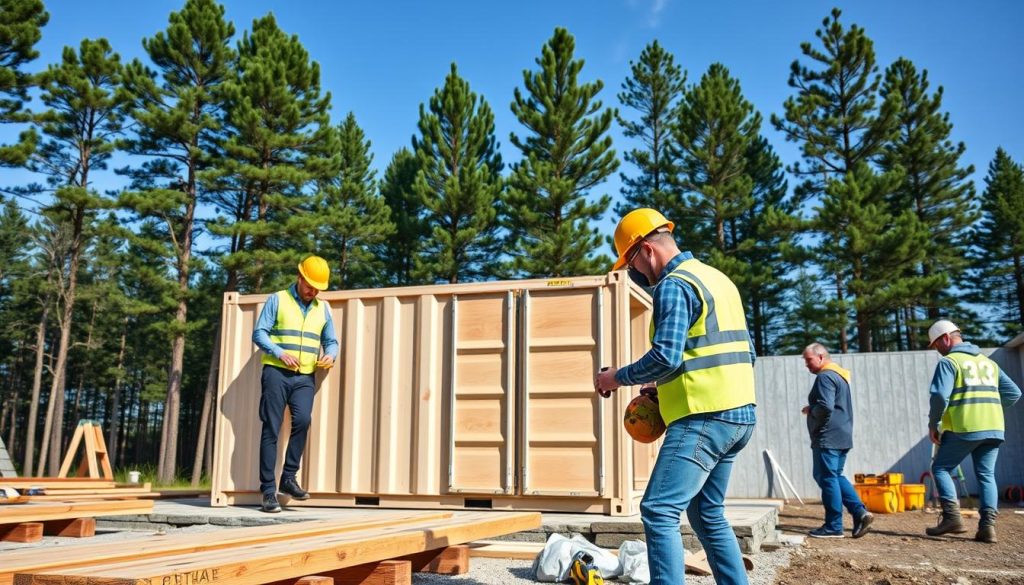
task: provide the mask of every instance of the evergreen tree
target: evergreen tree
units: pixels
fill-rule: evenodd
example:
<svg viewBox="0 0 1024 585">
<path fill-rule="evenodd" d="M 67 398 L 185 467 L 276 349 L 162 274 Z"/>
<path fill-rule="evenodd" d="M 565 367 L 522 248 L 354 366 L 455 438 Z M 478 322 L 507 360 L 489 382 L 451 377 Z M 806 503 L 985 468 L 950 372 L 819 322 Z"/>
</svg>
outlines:
<svg viewBox="0 0 1024 585">
<path fill-rule="evenodd" d="M 49 17 L 41 0 L 0 0 L 0 124 L 26 122 L 30 117 L 22 110 L 24 102 L 29 99 L 28 90 L 33 84 L 32 76 L 22 70 L 23 66 L 39 56 L 34 47 L 41 37 L 41 28 L 47 24 Z M 0 166 L 19 166 L 24 164 L 35 148 L 37 137 L 31 129 L 20 135 L 18 143 L 13 145 L 0 145 Z"/>
<path fill-rule="evenodd" d="M 383 268 L 381 260 L 372 253 L 372 247 L 382 245 L 395 230 L 390 220 L 388 208 L 378 193 L 372 163 L 371 144 L 350 112 L 337 129 L 340 159 L 340 173 L 324 183 L 314 201 L 312 213 L 317 217 L 318 226 L 313 236 L 314 242 L 311 248 L 329 257 L 335 265 L 331 273 L 332 286 L 342 289 L 372 286 L 380 280 L 379 275 Z"/>
<path fill-rule="evenodd" d="M 921 307 L 907 306 L 904 312 L 907 349 L 922 348 L 927 337 L 925 329 L 943 314 L 963 314 L 963 302 L 950 285 L 960 282 L 968 265 L 969 228 L 977 218 L 973 184 L 967 179 L 973 172 L 973 166 L 961 167 L 959 161 L 965 150 L 963 142 L 955 144 L 949 139 L 952 127 L 948 113 L 941 113 L 943 90 L 941 86 L 930 96 L 927 70 L 919 72 L 909 60 L 899 59 L 887 69 L 881 91 L 882 98 L 894 97 L 899 100 L 898 133 L 886 147 L 881 158 L 881 168 L 889 172 L 899 167 L 905 172 L 904 181 L 891 197 L 891 208 L 895 212 L 911 208 L 922 225 L 930 234 L 922 263 L 913 269 L 913 273 L 926 277 L 943 274 L 944 279 L 935 282 L 936 288 L 925 292 Z"/>
<path fill-rule="evenodd" d="M 777 352 L 784 355 L 801 353 L 807 345 L 827 339 L 844 318 L 837 314 L 822 314 L 822 298 L 829 283 L 820 281 L 819 277 L 801 268 L 793 278 L 792 285 L 784 294 L 787 308 L 781 319 L 780 334 L 776 342 Z"/>
<path fill-rule="evenodd" d="M 216 235 L 231 237 L 231 249 L 221 260 L 224 271 L 237 273 L 240 290 L 263 292 L 285 285 L 295 277 L 294 267 L 305 253 L 316 252 L 311 236 L 323 220 L 312 210 L 312 197 L 308 191 L 318 183 L 338 176 L 340 161 L 337 138 L 329 121 L 330 94 L 320 94 L 320 70 L 296 36 L 289 36 L 279 28 L 272 14 L 256 20 L 239 43 L 237 72 L 222 87 L 226 105 L 225 125 L 216 166 L 202 176 L 212 192 L 221 194 L 220 209 L 229 217 L 210 228 Z"/>
<path fill-rule="evenodd" d="M 993 310 L 997 326 L 996 334 L 1007 338 L 1019 333 L 1024 324 L 1024 167 L 1012 160 L 1003 149 L 999 148 L 990 164 L 985 180 L 986 187 L 982 195 L 981 209 L 982 215 L 973 238 L 976 243 L 973 285 L 973 301 L 985 304 Z"/>
<path fill-rule="evenodd" d="M 672 54 L 668 52 L 655 40 L 644 48 L 637 63 L 630 62 L 631 76 L 624 81 L 618 99 L 622 105 L 637 112 L 640 118 L 635 121 L 616 115 L 625 137 L 638 140 L 642 147 L 624 152 L 624 160 L 636 167 L 638 173 L 634 178 L 621 172 L 623 201 L 614 207 L 616 214 L 621 216 L 636 208 L 646 207 L 663 210 L 679 199 L 673 191 L 672 182 L 680 171 L 672 147 L 673 114 L 684 91 L 687 76 L 675 62 Z"/>
<path fill-rule="evenodd" d="M 424 218 L 425 212 L 423 201 L 414 190 L 414 185 L 419 169 L 419 164 L 415 155 L 408 149 L 403 147 L 395 153 L 385 172 L 381 185 L 381 194 L 390 212 L 390 217 L 395 226 L 395 233 L 389 240 L 377 247 L 377 256 L 381 258 L 384 264 L 383 273 L 385 284 L 402 286 L 424 283 L 413 276 L 414 260 L 421 254 L 422 246 L 430 234 L 430 230 Z"/>
<path fill-rule="evenodd" d="M 911 267 L 920 260 L 920 251 L 898 243 L 907 241 L 920 242 L 925 231 L 914 216 L 909 221 L 902 213 L 891 213 L 887 204 L 902 181 L 902 174 L 897 170 L 877 175 L 871 166 L 881 157 L 884 146 L 894 135 L 899 103 L 893 95 L 879 104 L 878 88 L 881 83 L 872 42 L 856 24 L 847 29 L 838 21 L 842 11 L 835 8 L 816 33 L 822 48 L 803 42 L 801 51 L 813 64 L 803 66 L 798 59 L 792 64 L 789 83 L 798 93 L 785 101 L 785 118 L 773 117 L 773 123 L 789 140 L 800 142 L 805 167 L 797 163 L 788 170 L 805 180 L 797 189 L 798 196 L 818 199 L 818 215 L 810 224 L 822 239 L 812 254 L 835 281 L 835 290 L 825 310 L 844 314 L 854 310 L 859 350 L 872 351 L 872 331 L 881 315 L 887 315 L 894 308 L 917 302 L 935 279 L 891 272 L 876 282 L 874 278 L 882 268 Z M 862 236 L 882 233 L 892 237 L 874 242 L 893 247 L 865 246 Z M 837 329 L 838 350 L 848 351 L 846 324 Z M 877 283 L 882 289 L 871 288 Z"/>
<path fill-rule="evenodd" d="M 230 73 L 233 54 L 228 44 L 234 33 L 234 26 L 224 19 L 224 8 L 213 0 L 187 0 L 182 11 L 171 13 L 167 30 L 143 41 L 143 46 L 158 72 L 151 71 L 136 59 L 125 70 L 125 85 L 133 100 L 133 116 L 138 133 L 128 142 L 127 151 L 147 159 L 141 166 L 122 171 L 132 178 L 130 189 L 120 199 L 146 226 L 157 242 L 142 245 L 151 249 L 162 249 L 175 271 L 167 276 L 175 282 L 173 322 L 170 326 L 171 356 L 167 381 L 158 475 L 159 481 L 170 481 L 177 472 L 178 426 L 183 365 L 199 190 L 197 175 L 206 165 L 211 143 L 219 126 L 218 113 L 222 105 L 216 91 Z"/>
<path fill-rule="evenodd" d="M 414 275 L 419 280 L 455 283 L 481 279 L 495 274 L 500 253 L 499 249 L 497 213 L 502 201 L 503 180 L 500 174 L 503 167 L 494 134 L 494 116 L 486 101 L 470 90 L 469 84 L 458 75 L 456 64 L 452 63 L 443 87 L 435 91 L 427 106 L 420 105 L 419 136 L 412 139 L 419 167 L 413 190 L 423 203 L 430 234 L 415 262 Z"/>
<path fill-rule="evenodd" d="M 523 72 L 525 92 L 515 88 L 512 110 L 527 132 L 521 137 L 512 133 L 510 140 L 522 153 L 522 160 L 513 166 L 507 197 L 508 252 L 513 256 L 511 266 L 515 273 L 529 277 L 582 275 L 602 272 L 608 268 L 607 257 L 593 255 L 602 241 L 598 228 L 591 228 L 591 222 L 599 220 L 610 204 L 610 197 L 604 195 L 594 198 L 592 191 L 617 169 L 619 164 L 608 131 L 616 112 L 602 107 L 596 97 L 603 87 L 603 82 L 580 83 L 579 78 L 584 62 L 574 58 L 575 41 L 566 29 L 557 28 L 536 62 L 540 70 Z"/>
<path fill-rule="evenodd" d="M 43 209 L 53 222 L 66 227 L 69 238 L 66 260 L 58 288 L 60 311 L 55 314 L 61 330 L 53 368 L 53 382 L 50 395 L 54 403 L 53 437 L 44 437 L 44 446 L 49 441 L 49 474 L 56 475 L 63 447 L 62 440 L 64 384 L 72 333 L 79 273 L 97 211 L 114 206 L 110 199 L 96 192 L 93 186 L 94 171 L 105 169 L 120 136 L 127 110 L 127 99 L 121 87 L 122 67 L 119 57 L 104 38 L 94 41 L 82 40 L 78 52 L 65 46 L 61 63 L 50 67 L 40 75 L 41 100 L 47 109 L 37 117 L 44 140 L 29 164 L 31 169 L 44 175 L 53 189 L 53 202 Z"/>
</svg>

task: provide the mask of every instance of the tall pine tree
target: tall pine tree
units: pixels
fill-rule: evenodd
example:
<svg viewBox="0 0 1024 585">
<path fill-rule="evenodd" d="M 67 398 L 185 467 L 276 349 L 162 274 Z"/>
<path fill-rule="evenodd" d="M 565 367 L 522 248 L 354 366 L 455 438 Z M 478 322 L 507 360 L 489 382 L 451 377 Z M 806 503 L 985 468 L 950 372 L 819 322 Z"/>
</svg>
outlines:
<svg viewBox="0 0 1024 585">
<path fill-rule="evenodd" d="M 311 212 L 316 219 L 317 227 L 312 233 L 312 249 L 329 258 L 333 265 L 331 276 L 332 287 L 344 289 L 372 286 L 379 283 L 383 264 L 372 252 L 374 247 L 383 244 L 394 231 L 394 224 L 390 221 L 388 208 L 378 192 L 372 164 L 371 144 L 358 124 L 354 115 L 350 112 L 336 129 L 340 166 L 337 175 L 321 183 L 320 190 L 313 202 Z"/>
<path fill-rule="evenodd" d="M 41 37 L 41 29 L 48 21 L 49 17 L 41 0 L 0 0 L 0 124 L 27 122 L 30 116 L 23 109 L 24 102 L 28 100 L 28 90 L 33 84 L 32 75 L 22 70 L 23 66 L 39 56 L 34 47 Z M 0 146 L 0 166 L 19 166 L 25 163 L 35 147 L 37 137 L 31 129 L 22 133 L 17 144 Z"/>
<path fill-rule="evenodd" d="M 678 198 L 674 196 L 672 182 L 680 172 L 673 149 L 672 130 L 674 113 L 685 87 L 686 75 L 674 61 L 674 57 L 655 40 L 644 48 L 637 62 L 630 62 L 631 76 L 623 82 L 618 98 L 623 106 L 635 111 L 639 118 L 631 121 L 618 113 L 616 117 L 625 137 L 639 141 L 641 146 L 624 152 L 624 160 L 636 167 L 636 177 L 621 173 L 623 201 L 616 205 L 615 212 L 621 216 L 636 208 L 665 209 Z"/>
<path fill-rule="evenodd" d="M 421 280 L 454 283 L 477 280 L 496 274 L 499 260 L 498 210 L 501 206 L 504 182 L 499 173 L 503 167 L 494 134 L 494 117 L 486 100 L 471 91 L 468 83 L 458 75 L 456 64 L 452 63 L 443 87 L 435 91 L 427 106 L 420 105 L 419 136 L 412 139 L 420 170 L 412 187 L 425 206 L 425 220 L 430 229 L 430 235 L 417 259 L 414 274 Z"/>
<path fill-rule="evenodd" d="M 975 248 L 975 271 L 972 279 L 973 301 L 989 306 L 995 320 L 995 334 L 1008 338 L 1019 333 L 1024 324 L 1024 168 L 1013 159 L 1000 147 L 989 165 L 981 205 L 982 216 L 974 234 Z"/>
<path fill-rule="evenodd" d="M 403 147 L 395 153 L 385 172 L 381 185 L 381 194 L 390 212 L 390 218 L 395 226 L 395 233 L 388 241 L 377 247 L 377 256 L 382 259 L 384 266 L 383 270 L 384 284 L 401 286 L 424 283 L 413 275 L 415 258 L 419 256 L 423 245 L 431 231 L 424 218 L 425 208 L 422 200 L 415 191 L 414 186 L 419 169 L 419 163 L 415 154 Z"/>
<path fill-rule="evenodd" d="M 960 158 L 966 149 L 963 143 L 953 143 L 950 138 L 952 127 L 948 113 L 941 112 L 943 90 L 940 86 L 930 96 L 927 70 L 918 71 L 908 59 L 899 59 L 886 70 L 881 95 L 884 99 L 895 98 L 899 101 L 897 135 L 886 146 L 881 158 L 881 168 L 887 172 L 901 167 L 905 173 L 903 182 L 890 198 L 892 210 L 897 213 L 905 209 L 912 209 L 920 223 L 930 234 L 922 262 L 913 269 L 913 273 L 925 277 L 943 275 L 943 280 L 932 280 L 936 287 L 926 291 L 919 305 L 902 308 L 906 343 L 899 348 L 916 349 L 925 344 L 927 326 L 943 314 L 962 314 L 963 302 L 956 294 L 968 264 L 969 228 L 977 218 L 974 188 L 968 177 L 975 171 L 971 165 L 960 167 Z"/>
<path fill-rule="evenodd" d="M 169 276 L 174 281 L 173 320 L 168 329 L 171 351 L 168 371 L 158 475 L 159 481 L 170 481 L 177 473 L 178 428 L 185 343 L 199 190 L 198 173 L 206 167 L 211 144 L 219 127 L 218 115 L 222 107 L 217 90 L 229 75 L 233 54 L 228 44 L 234 33 L 234 26 L 224 18 L 224 8 L 213 0 L 187 0 L 182 11 L 170 13 L 168 29 L 142 41 L 143 46 L 157 71 L 152 71 L 136 60 L 127 67 L 124 82 L 134 101 L 132 116 L 138 131 L 128 144 L 128 152 L 148 159 L 141 166 L 123 171 L 132 179 L 130 190 L 122 195 L 122 203 L 151 229 L 145 232 L 157 240 L 149 246 L 163 246 L 174 271 Z"/>
<path fill-rule="evenodd" d="M 615 113 L 612 109 L 605 109 L 596 97 L 603 87 L 603 82 L 581 83 L 578 78 L 585 62 L 574 58 L 575 40 L 567 30 L 558 27 L 536 61 L 540 70 L 523 72 L 525 92 L 515 88 L 512 110 L 525 129 L 523 137 L 512 134 L 509 140 L 522 152 L 522 159 L 514 165 L 509 182 L 507 223 L 510 235 L 507 250 L 513 256 L 511 267 L 516 274 L 531 277 L 584 275 L 602 272 L 608 268 L 607 257 L 594 255 L 603 239 L 591 223 L 600 219 L 611 203 L 608 195 L 595 196 L 592 191 L 618 169 L 619 164 L 608 132 Z"/>
</svg>

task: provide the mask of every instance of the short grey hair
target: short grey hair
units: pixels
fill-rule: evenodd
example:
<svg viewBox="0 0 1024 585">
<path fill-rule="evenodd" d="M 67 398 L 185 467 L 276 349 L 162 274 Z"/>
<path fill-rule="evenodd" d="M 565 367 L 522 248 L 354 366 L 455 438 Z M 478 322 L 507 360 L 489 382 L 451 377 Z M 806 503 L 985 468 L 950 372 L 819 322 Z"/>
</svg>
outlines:
<svg viewBox="0 0 1024 585">
<path fill-rule="evenodd" d="M 802 354 L 811 354 L 828 358 L 830 355 L 828 350 L 822 343 L 814 342 L 805 347 Z"/>
</svg>

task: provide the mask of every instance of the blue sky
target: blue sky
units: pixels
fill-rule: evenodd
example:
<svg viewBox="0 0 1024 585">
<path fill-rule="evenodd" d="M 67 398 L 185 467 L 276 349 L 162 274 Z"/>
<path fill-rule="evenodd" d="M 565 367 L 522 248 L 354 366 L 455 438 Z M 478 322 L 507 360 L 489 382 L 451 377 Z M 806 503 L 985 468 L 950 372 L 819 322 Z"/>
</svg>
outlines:
<svg viewBox="0 0 1024 585">
<path fill-rule="evenodd" d="M 519 158 L 508 139 L 510 132 L 522 132 L 509 107 L 514 87 L 521 87 L 523 69 L 533 69 L 541 48 L 557 26 L 566 27 L 577 39 L 577 57 L 585 60 L 582 80 L 602 80 L 606 87 L 599 97 L 609 106 L 617 106 L 616 93 L 644 46 L 656 38 L 672 54 L 695 82 L 713 61 L 723 62 L 740 81 L 746 96 L 765 117 L 763 129 L 787 165 L 798 159 L 797 145 L 784 142 L 767 121 L 793 91 L 786 85 L 790 63 L 800 56 L 799 43 L 814 40 L 814 32 L 836 2 L 698 2 L 673 0 L 565 1 L 388 1 L 237 0 L 225 2 L 226 14 L 240 33 L 249 28 L 253 19 L 273 11 L 283 31 L 297 35 L 322 69 L 322 86 L 333 95 L 333 119 L 339 121 L 351 110 L 371 141 L 379 176 L 397 148 L 408 145 L 415 130 L 419 107 L 441 84 L 453 60 L 473 90 L 487 99 L 495 113 L 497 135 L 507 165 Z M 928 71 L 932 87 L 945 86 L 944 106 L 954 125 L 953 139 L 968 144 L 964 162 L 974 164 L 979 187 L 997 146 L 1003 146 L 1015 160 L 1024 161 L 1024 37 L 1018 33 L 1024 22 L 1024 3 L 1012 1 L 977 2 L 927 1 L 884 2 L 875 0 L 841 3 L 844 24 L 860 24 L 874 41 L 881 69 L 902 55 Z M 184 5 L 182 0 L 99 0 L 91 2 L 64 0 L 46 3 L 51 17 L 38 47 L 42 56 L 29 67 L 35 71 L 58 59 L 62 46 L 75 45 L 84 37 L 106 37 L 125 60 L 145 57 L 140 40 L 166 28 L 168 14 Z M 24 173 L 4 169 L 0 183 L 24 182 Z M 619 183 L 617 176 L 594 192 L 617 196 Z M 615 149 L 621 153 L 633 146 L 614 128 Z M 104 187 L 116 187 L 121 179 L 109 175 L 101 180 Z M 0 130 L 0 139 L 9 139 L 9 128 Z M 634 172 L 627 164 L 619 170 Z"/>
</svg>

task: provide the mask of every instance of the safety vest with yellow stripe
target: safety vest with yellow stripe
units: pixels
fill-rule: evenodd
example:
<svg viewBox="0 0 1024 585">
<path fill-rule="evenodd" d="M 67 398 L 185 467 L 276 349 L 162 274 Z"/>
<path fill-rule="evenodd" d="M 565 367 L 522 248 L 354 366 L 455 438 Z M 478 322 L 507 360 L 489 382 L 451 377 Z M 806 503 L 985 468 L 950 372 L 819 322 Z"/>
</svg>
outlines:
<svg viewBox="0 0 1024 585">
<path fill-rule="evenodd" d="M 1003 410 L 998 385 L 1000 372 L 998 364 L 984 355 L 976 355 L 960 352 L 952 352 L 944 356 L 952 362 L 955 368 L 954 386 L 942 418 L 942 429 L 958 433 L 995 430 L 1004 431 Z"/>
<path fill-rule="evenodd" d="M 276 292 L 278 303 L 275 325 L 269 332 L 270 340 L 288 354 L 296 358 L 300 362 L 299 372 L 305 374 L 313 373 L 320 355 L 321 341 L 321 333 L 327 321 L 327 313 L 330 309 L 328 303 L 315 298 L 305 315 L 289 289 Z M 275 356 L 264 353 L 261 363 L 285 369 L 291 369 Z"/>
<path fill-rule="evenodd" d="M 658 384 L 658 392 L 660 412 L 666 424 L 693 414 L 726 410 L 755 403 L 754 379 L 744 309 L 738 290 L 729 278 L 719 271 L 695 259 L 681 262 L 666 278 L 677 278 L 693 285 L 702 302 L 702 313 L 688 331 L 681 367 L 676 377 Z M 652 342 L 656 331 L 652 322 L 651 336 Z"/>
</svg>

